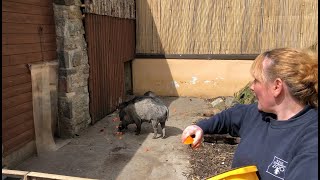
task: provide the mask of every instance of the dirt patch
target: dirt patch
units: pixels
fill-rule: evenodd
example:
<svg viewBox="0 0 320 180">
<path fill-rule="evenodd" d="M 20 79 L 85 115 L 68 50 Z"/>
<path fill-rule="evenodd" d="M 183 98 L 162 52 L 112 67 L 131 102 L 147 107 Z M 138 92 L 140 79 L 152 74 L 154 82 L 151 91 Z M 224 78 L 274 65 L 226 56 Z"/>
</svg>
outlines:
<svg viewBox="0 0 320 180">
<path fill-rule="evenodd" d="M 190 157 L 189 161 L 192 169 L 191 173 L 186 175 L 188 180 L 200 180 L 209 178 L 225 172 L 231 170 L 232 161 L 233 159 L 234 153 L 240 140 L 240 137 L 232 137 L 228 134 L 224 134 L 220 135 L 216 134 L 217 135 L 205 135 L 203 145 L 199 148 L 194 150 L 190 147 L 188 151 Z M 226 97 L 219 97 L 224 101 L 218 104 L 213 108 L 211 107 L 205 110 L 202 114 L 203 118 L 207 118 L 212 116 L 221 111 L 228 108 L 235 103 L 229 103 L 229 105 L 226 105 Z M 205 100 L 209 105 L 218 98 L 213 99 L 207 99 Z"/>
<path fill-rule="evenodd" d="M 190 155 L 190 162 L 192 170 L 191 174 L 187 175 L 188 180 L 196 180 L 205 179 L 219 174 L 227 171 L 230 170 L 235 149 L 236 149 L 237 145 L 233 145 L 224 143 L 210 143 L 204 142 L 202 146 L 202 147 L 199 148 L 195 150 L 189 149 L 188 152 Z"/>
</svg>

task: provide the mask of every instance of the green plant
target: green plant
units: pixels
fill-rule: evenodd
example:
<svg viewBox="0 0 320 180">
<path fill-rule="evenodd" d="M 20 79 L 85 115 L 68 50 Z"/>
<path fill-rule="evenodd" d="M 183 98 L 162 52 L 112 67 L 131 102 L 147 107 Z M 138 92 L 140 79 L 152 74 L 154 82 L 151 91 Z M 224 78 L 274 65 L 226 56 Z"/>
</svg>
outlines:
<svg viewBox="0 0 320 180">
<path fill-rule="evenodd" d="M 251 82 L 249 82 L 246 86 L 239 91 L 234 94 L 235 99 L 238 103 L 243 104 L 249 104 L 253 103 L 257 101 L 255 96 L 253 92 L 252 92 L 250 88 Z"/>
</svg>

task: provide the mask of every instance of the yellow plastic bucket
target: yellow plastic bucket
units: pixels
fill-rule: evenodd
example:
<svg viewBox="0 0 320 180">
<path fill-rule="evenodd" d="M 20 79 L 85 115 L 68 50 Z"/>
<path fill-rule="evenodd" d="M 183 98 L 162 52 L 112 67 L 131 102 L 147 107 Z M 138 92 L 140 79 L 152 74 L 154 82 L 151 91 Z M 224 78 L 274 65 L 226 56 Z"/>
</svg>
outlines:
<svg viewBox="0 0 320 180">
<path fill-rule="evenodd" d="M 243 167 L 231 170 L 213 177 L 212 177 L 206 180 L 259 180 L 259 179 L 256 173 L 258 170 L 256 166 L 247 166 Z"/>
</svg>

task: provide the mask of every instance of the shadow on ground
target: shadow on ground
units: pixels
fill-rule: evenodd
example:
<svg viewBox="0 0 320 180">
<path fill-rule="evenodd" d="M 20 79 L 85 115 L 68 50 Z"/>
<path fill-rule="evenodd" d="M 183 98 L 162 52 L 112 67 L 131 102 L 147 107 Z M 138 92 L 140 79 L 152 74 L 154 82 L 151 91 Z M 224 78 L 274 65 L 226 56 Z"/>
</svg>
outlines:
<svg viewBox="0 0 320 180">
<path fill-rule="evenodd" d="M 172 102 L 172 97 L 160 97 L 165 102 L 170 102 L 169 109 L 169 119 L 166 124 L 166 130 L 167 138 L 163 139 L 162 138 L 152 139 L 153 131 L 151 123 L 142 123 L 141 135 L 134 135 L 135 125 L 130 125 L 123 135 L 116 135 L 116 127 L 120 121 L 117 119 L 118 115 L 114 113 L 109 115 L 84 131 L 77 137 L 71 139 L 70 143 L 55 151 L 41 156 L 36 156 L 29 159 L 21 164 L 15 169 L 20 170 L 48 173 L 88 178 L 101 179 L 116 180 L 128 179 L 132 180 L 137 179 L 188 179 L 185 175 L 190 173 L 190 167 L 188 150 L 188 146 L 181 143 L 180 137 L 184 128 L 200 118 L 198 115 L 205 111 L 209 106 L 203 99 L 191 98 L 176 98 Z M 160 136 L 161 129 L 159 125 L 158 130 Z"/>
</svg>

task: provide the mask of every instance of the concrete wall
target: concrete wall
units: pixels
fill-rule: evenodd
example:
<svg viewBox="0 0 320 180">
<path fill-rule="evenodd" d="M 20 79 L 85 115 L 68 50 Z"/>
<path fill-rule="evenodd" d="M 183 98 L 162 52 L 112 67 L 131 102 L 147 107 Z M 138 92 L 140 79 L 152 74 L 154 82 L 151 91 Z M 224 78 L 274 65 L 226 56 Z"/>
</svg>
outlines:
<svg viewBox="0 0 320 180">
<path fill-rule="evenodd" d="M 245 86 L 252 78 L 249 71 L 253 60 L 210 60 L 188 59 L 135 59 L 132 63 L 133 94 L 142 94 L 149 90 L 153 91 L 157 94 L 163 96 L 186 96 L 207 98 L 211 98 L 219 96 L 231 96 Z"/>
</svg>

